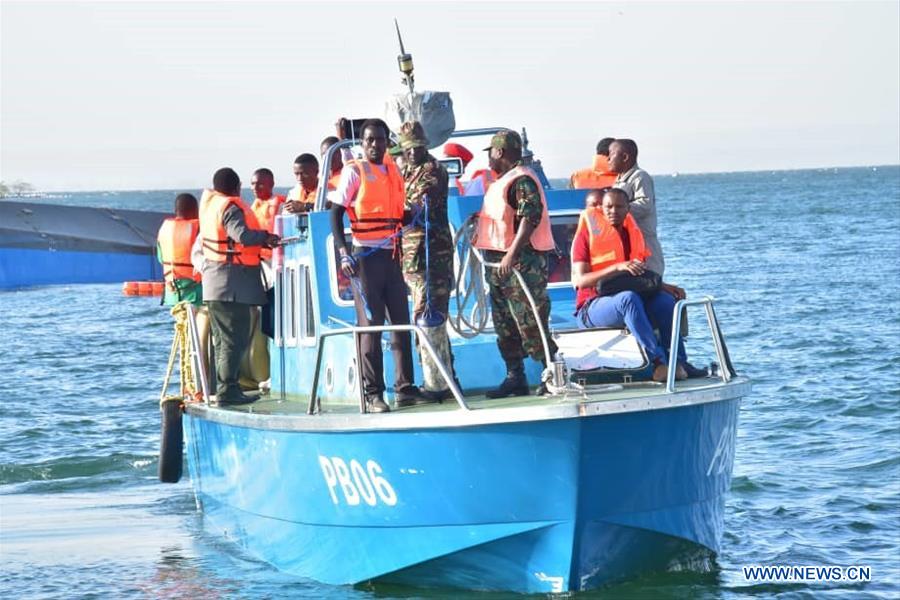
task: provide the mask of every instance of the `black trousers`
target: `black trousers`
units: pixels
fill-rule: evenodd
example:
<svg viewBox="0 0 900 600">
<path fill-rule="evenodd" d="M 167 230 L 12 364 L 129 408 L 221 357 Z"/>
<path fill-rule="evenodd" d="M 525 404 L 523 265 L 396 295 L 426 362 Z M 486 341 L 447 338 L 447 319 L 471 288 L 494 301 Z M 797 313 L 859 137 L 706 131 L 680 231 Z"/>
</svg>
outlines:
<svg viewBox="0 0 900 600">
<path fill-rule="evenodd" d="M 407 289 L 398 261 L 392 250 L 374 250 L 367 248 L 353 247 L 353 253 L 357 258 L 357 268 L 358 284 L 352 284 L 358 326 L 384 325 L 386 318 L 392 325 L 410 324 Z M 360 345 L 362 362 L 361 369 L 365 395 L 381 394 L 385 390 L 383 368 L 382 333 L 361 334 Z M 413 368 L 410 332 L 393 332 L 391 336 L 391 346 L 395 367 L 394 390 L 400 390 L 413 383 Z"/>
<path fill-rule="evenodd" d="M 219 399 L 235 399 L 243 394 L 238 382 L 241 362 L 249 347 L 251 332 L 251 306 L 247 304 L 219 301 L 207 301 L 210 323 L 215 351 L 216 373 L 216 394 Z"/>
</svg>

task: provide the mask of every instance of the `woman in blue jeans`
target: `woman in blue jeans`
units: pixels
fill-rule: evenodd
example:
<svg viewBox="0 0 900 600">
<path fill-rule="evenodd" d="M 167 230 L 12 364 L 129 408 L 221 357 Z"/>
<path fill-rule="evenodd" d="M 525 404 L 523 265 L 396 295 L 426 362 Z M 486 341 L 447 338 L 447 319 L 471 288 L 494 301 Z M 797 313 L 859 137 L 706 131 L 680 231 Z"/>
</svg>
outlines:
<svg viewBox="0 0 900 600">
<path fill-rule="evenodd" d="M 577 290 L 576 301 L 576 313 L 581 327 L 628 327 L 654 365 L 653 380 L 664 382 L 667 378 L 668 349 L 670 345 L 675 298 L 667 291 L 660 291 L 643 298 L 634 291 L 625 291 L 602 297 L 596 288 L 604 282 L 622 276 L 640 276 L 646 271 L 645 260 L 650 255 L 637 224 L 628 213 L 628 198 L 624 191 L 612 188 L 602 192 L 593 190 L 589 195 L 601 195 L 600 205 L 584 211 L 572 245 L 572 281 Z M 683 342 L 679 340 L 675 379 L 687 379 L 686 356 Z M 654 328 L 659 330 L 661 340 L 655 337 Z"/>
</svg>

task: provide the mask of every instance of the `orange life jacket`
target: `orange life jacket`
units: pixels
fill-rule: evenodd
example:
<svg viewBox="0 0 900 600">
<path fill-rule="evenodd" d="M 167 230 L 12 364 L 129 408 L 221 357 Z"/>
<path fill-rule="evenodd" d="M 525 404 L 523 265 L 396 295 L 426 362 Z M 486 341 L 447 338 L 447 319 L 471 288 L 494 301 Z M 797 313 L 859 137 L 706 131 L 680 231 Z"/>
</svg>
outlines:
<svg viewBox="0 0 900 600">
<path fill-rule="evenodd" d="M 347 209 L 353 237 L 359 240 L 381 240 L 391 236 L 400 228 L 402 219 L 405 200 L 404 182 L 395 164 L 386 160 L 383 164 L 387 169 L 387 174 L 383 173 L 379 167 L 365 160 L 359 160 L 348 163 L 359 170 L 360 185 L 353 205 Z"/>
<path fill-rule="evenodd" d="M 581 215 L 578 228 L 587 227 L 588 231 L 592 273 L 614 264 L 634 259 L 645 261 L 652 254 L 645 244 L 643 236 L 635 220 L 631 214 L 626 215 L 622 225 L 628 234 L 630 253 L 626 257 L 621 237 L 614 227 L 608 221 L 599 207 L 584 209 Z"/>
<path fill-rule="evenodd" d="M 265 200 L 256 198 L 252 204 L 251 209 L 255 215 L 260 228 L 264 229 L 270 233 L 274 233 L 275 218 L 280 212 L 281 208 L 285 201 L 285 196 L 273 195 L 271 199 Z"/>
<path fill-rule="evenodd" d="M 555 248 L 544 191 L 537 176 L 529 167 L 517 166 L 502 176 L 485 194 L 481 211 L 479 214 L 476 235 L 474 243 L 476 248 L 487 250 L 507 251 L 515 238 L 515 211 L 507 201 L 507 192 L 517 178 L 524 175 L 533 179 L 539 191 L 543 210 L 540 223 L 531 234 L 530 243 L 535 250 L 546 251 Z"/>
<path fill-rule="evenodd" d="M 200 273 L 195 272 L 191 262 L 191 249 L 196 238 L 199 233 L 199 219 L 185 219 L 177 218 L 165 218 L 158 233 L 158 239 L 165 282 L 172 284 L 177 279 L 189 279 L 200 282 L 201 278 Z"/>
<path fill-rule="evenodd" d="M 300 184 L 296 184 L 288 193 L 287 200 L 314 205 L 316 201 L 318 187 L 311 191 L 307 191 Z"/>
<path fill-rule="evenodd" d="M 253 229 L 260 229 L 257 219 L 252 210 L 248 209 L 239 197 L 229 197 L 217 192 L 209 190 L 204 190 L 200 204 L 199 216 L 200 233 L 202 240 L 203 253 L 206 260 L 248 266 L 260 266 L 260 246 L 244 246 L 228 237 L 223 222 L 223 216 L 226 209 L 232 205 L 236 205 L 242 210 L 247 227 Z"/>
<path fill-rule="evenodd" d="M 609 169 L 608 157 L 603 155 L 595 155 L 592 167 L 579 170 L 572 174 L 570 180 L 573 189 L 600 189 L 613 186 L 618 175 Z"/>
<path fill-rule="evenodd" d="M 265 200 L 256 198 L 252 204 L 251 209 L 255 216 L 261 229 L 264 229 L 270 233 L 275 233 L 275 218 L 280 212 L 286 197 L 278 195 L 273 195 L 271 199 Z M 269 260 L 272 256 L 272 250 L 268 248 L 260 248 L 260 255 L 263 260 Z"/>
<path fill-rule="evenodd" d="M 332 191 L 337 190 L 340 179 L 340 171 L 331 175 L 328 180 L 327 185 L 327 190 Z"/>
</svg>

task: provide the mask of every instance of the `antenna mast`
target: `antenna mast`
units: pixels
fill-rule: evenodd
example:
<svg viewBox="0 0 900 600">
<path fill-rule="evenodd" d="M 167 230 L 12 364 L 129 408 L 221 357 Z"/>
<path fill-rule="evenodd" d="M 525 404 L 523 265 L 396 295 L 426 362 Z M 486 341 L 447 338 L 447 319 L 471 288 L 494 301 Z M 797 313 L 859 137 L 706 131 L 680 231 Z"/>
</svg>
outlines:
<svg viewBox="0 0 900 600">
<path fill-rule="evenodd" d="M 399 68 L 404 77 L 402 81 L 408 88 L 411 96 L 414 94 L 414 87 L 413 62 L 411 54 L 406 53 L 396 17 L 395 17 L 394 21 L 400 48 L 400 55 L 398 55 L 398 62 Z"/>
</svg>

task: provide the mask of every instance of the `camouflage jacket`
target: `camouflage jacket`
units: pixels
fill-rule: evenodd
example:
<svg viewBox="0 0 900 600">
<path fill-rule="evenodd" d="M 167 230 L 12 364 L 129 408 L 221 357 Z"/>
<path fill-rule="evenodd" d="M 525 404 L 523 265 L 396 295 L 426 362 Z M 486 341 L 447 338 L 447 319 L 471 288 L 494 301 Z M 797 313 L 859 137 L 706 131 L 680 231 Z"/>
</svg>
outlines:
<svg viewBox="0 0 900 600">
<path fill-rule="evenodd" d="M 413 214 L 413 223 L 404 229 L 402 236 L 402 265 L 405 273 L 425 273 L 425 259 L 424 196 L 428 196 L 429 251 L 432 270 L 439 269 L 443 272 L 449 273 L 452 269 L 452 259 L 453 247 L 447 212 L 448 182 L 447 171 L 430 153 L 423 164 L 418 166 L 407 164 L 403 171 L 406 193 L 405 209 Z"/>
</svg>

